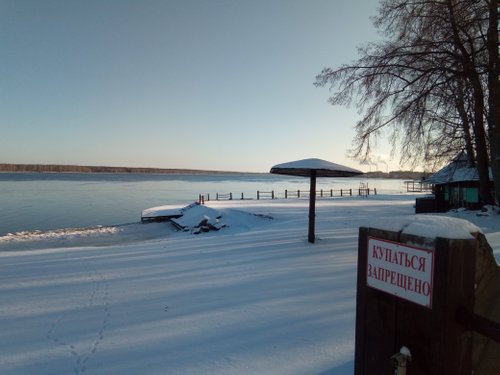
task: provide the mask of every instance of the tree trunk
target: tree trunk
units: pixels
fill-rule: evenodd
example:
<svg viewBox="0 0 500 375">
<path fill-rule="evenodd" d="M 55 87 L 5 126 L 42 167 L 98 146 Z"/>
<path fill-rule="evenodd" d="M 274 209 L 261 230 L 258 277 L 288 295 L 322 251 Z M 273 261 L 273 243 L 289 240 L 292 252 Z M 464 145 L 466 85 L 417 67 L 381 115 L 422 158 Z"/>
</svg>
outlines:
<svg viewBox="0 0 500 375">
<path fill-rule="evenodd" d="M 471 83 L 473 88 L 474 104 L 474 133 L 475 135 L 477 168 L 479 177 L 479 193 L 482 204 L 494 204 L 494 200 L 490 190 L 489 168 L 488 145 L 486 139 L 486 135 L 484 123 L 485 103 L 483 91 L 479 79 L 475 73 L 471 73 Z"/>
<path fill-rule="evenodd" d="M 489 106 L 488 121 L 488 129 L 490 145 L 490 150 L 491 164 L 494 183 L 495 200 L 498 205 L 500 201 L 500 107 L 499 56 L 499 41 L 497 24 L 499 19 L 498 5 L 498 0 L 490 0 L 489 7 L 489 23 L 487 37 L 488 57 L 489 55 L 488 68 L 488 85 L 489 91 L 488 102 Z"/>
<path fill-rule="evenodd" d="M 450 25 L 453 33 L 453 42 L 460 56 L 459 63 L 462 65 L 464 73 L 471 86 L 474 104 L 473 108 L 474 114 L 473 129 L 475 137 L 477 167 L 479 178 L 479 192 L 481 203 L 486 204 L 494 204 L 494 200 L 490 189 L 488 144 L 486 138 L 486 134 L 484 121 L 485 109 L 485 98 L 480 76 L 474 64 L 474 56 L 467 51 L 461 38 L 461 32 L 458 25 L 453 1 L 449 0 L 446 3 L 448 8 Z"/>
<path fill-rule="evenodd" d="M 476 165 L 476 159 L 471 136 L 470 129 L 471 128 L 468 114 L 466 108 L 465 103 L 463 83 L 462 79 L 458 78 L 457 81 L 457 88 L 456 107 L 462 122 L 462 128 L 466 145 L 466 149 L 469 165 Z"/>
</svg>

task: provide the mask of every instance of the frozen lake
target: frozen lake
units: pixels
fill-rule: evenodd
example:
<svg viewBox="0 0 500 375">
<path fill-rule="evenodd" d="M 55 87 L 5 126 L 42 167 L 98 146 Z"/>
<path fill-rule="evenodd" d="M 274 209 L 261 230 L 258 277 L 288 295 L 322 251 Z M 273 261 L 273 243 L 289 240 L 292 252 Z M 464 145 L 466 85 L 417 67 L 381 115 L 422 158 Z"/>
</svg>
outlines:
<svg viewBox="0 0 500 375">
<path fill-rule="evenodd" d="M 2 214 L 0 218 L 0 236 L 21 231 L 44 231 L 65 228 L 83 228 L 99 226 L 119 225 L 139 222 L 142 210 L 151 207 L 169 204 L 184 206 L 196 200 L 199 194 L 210 194 L 212 200 L 217 193 L 233 193 L 235 198 L 240 198 L 243 192 L 245 199 L 256 199 L 256 191 L 275 191 L 277 198 L 283 198 L 285 189 L 292 190 L 309 190 L 309 182 L 307 178 L 262 174 L 155 175 L 151 174 L 85 174 L 69 173 L 65 174 L 37 173 L 0 173 L 0 205 Z M 395 194 L 405 191 L 404 181 L 395 179 L 367 179 L 362 177 L 347 178 L 318 178 L 317 189 L 357 189 L 361 183 L 368 183 L 370 188 L 376 188 L 379 194 Z"/>
</svg>

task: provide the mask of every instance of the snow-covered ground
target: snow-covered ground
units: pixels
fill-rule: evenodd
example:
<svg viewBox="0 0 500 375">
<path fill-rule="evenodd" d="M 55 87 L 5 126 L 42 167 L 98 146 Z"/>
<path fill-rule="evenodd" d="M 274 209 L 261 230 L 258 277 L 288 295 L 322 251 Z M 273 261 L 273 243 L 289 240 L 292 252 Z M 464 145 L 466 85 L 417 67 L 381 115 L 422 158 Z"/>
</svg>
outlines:
<svg viewBox="0 0 500 375">
<path fill-rule="evenodd" d="M 57 235 L 30 238 L 10 236 L 9 243 L 16 249 L 16 243 L 29 240 L 32 244 L 23 250 L 0 251 L 0 333 L 0 374 L 317 374 L 341 375 L 353 373 L 355 304 L 358 227 L 390 222 L 393 217 L 414 214 L 414 195 L 380 196 L 365 197 L 326 199 L 317 201 L 316 244 L 307 243 L 307 200 L 241 201 L 210 202 L 203 216 L 220 215 L 219 223 L 227 226 L 219 230 L 193 235 L 190 230 L 175 232 L 169 223 L 151 223 L 132 229 L 137 236 L 141 231 L 165 233 L 163 238 L 103 246 L 87 246 L 78 246 L 78 236 L 69 242 L 74 247 L 60 247 Z M 446 215 L 467 219 L 484 231 L 499 260 L 500 256 L 500 216 L 495 212 L 478 216 L 476 212 L 458 211 Z M 126 229 L 104 230 L 89 234 L 98 244 L 100 236 L 127 236 Z M 66 244 L 71 232 L 58 238 Z"/>
</svg>

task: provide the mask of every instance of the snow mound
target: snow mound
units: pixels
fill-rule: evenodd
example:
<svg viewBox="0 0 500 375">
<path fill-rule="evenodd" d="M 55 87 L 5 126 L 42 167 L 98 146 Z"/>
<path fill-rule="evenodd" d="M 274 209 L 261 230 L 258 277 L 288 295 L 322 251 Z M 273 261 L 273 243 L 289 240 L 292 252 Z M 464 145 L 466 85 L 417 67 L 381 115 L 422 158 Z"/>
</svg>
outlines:
<svg viewBox="0 0 500 375">
<path fill-rule="evenodd" d="M 180 217 L 171 219 L 171 222 L 177 227 L 182 230 L 188 231 L 192 230 L 195 233 L 199 233 L 201 229 L 202 231 L 215 230 L 219 230 L 226 225 L 219 223 L 222 216 L 221 212 L 215 209 L 202 205 L 191 205 L 182 210 L 183 215 Z"/>
<path fill-rule="evenodd" d="M 379 218 L 370 223 L 369 227 L 395 232 L 400 232 L 412 235 L 429 238 L 436 238 L 438 237 L 452 239 L 469 239 L 474 238 L 474 233 L 483 233 L 477 226 L 468 221 L 463 219 L 443 216 L 425 215 L 410 215 L 408 216 L 402 216 Z"/>
<path fill-rule="evenodd" d="M 269 216 L 260 214 L 256 214 L 246 211 L 236 209 L 228 208 L 220 210 L 203 205 L 192 205 L 183 209 L 183 216 L 178 218 L 173 218 L 169 220 L 179 229 L 185 231 L 189 231 L 195 234 L 211 231 L 218 231 L 223 228 L 231 228 L 231 233 L 239 232 L 243 232 L 257 228 L 266 221 L 273 218 Z"/>
</svg>

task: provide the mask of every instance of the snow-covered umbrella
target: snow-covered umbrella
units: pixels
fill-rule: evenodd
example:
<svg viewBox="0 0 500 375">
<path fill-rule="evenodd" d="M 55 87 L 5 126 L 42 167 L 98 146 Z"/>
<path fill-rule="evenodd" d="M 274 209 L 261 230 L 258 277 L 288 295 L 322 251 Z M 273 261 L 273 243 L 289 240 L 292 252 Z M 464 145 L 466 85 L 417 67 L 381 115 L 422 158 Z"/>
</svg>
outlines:
<svg viewBox="0 0 500 375">
<path fill-rule="evenodd" d="M 309 242 L 314 243 L 315 237 L 315 211 L 316 189 L 316 177 L 350 177 L 364 173 L 358 170 L 316 158 L 309 158 L 311 159 L 306 159 L 289 162 L 276 165 L 271 168 L 270 173 L 297 176 L 310 177 L 310 194 L 309 217 L 309 227 L 308 238 Z"/>
</svg>

